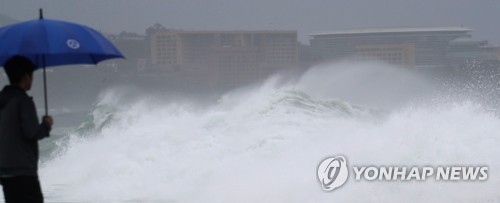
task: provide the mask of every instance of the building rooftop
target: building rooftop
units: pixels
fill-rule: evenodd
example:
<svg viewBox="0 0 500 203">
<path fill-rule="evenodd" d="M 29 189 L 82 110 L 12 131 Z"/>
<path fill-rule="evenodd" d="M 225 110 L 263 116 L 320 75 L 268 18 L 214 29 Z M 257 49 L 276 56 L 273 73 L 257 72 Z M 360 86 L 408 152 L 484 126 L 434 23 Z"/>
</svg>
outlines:
<svg viewBox="0 0 500 203">
<path fill-rule="evenodd" d="M 428 27 L 424 28 L 389 28 L 367 29 L 347 30 L 343 31 L 327 32 L 323 33 L 311 34 L 308 36 L 313 36 L 334 35 L 355 34 L 367 34 L 388 33 L 406 33 L 427 32 L 468 32 L 473 31 L 469 28 L 465 27 Z"/>
<path fill-rule="evenodd" d="M 280 34 L 284 33 L 291 34 L 296 34 L 297 32 L 298 31 L 290 30 L 163 30 L 157 32 L 162 33 L 169 33 L 175 32 L 173 33 L 192 34 L 234 34 L 245 33 L 262 34 L 266 34 L 273 33 Z"/>
</svg>

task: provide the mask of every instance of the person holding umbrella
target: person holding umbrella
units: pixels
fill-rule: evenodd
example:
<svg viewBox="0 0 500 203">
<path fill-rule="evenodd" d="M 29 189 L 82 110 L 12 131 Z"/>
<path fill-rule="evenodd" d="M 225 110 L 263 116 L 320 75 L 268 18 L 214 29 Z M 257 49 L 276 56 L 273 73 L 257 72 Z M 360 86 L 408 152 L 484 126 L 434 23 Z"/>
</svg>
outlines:
<svg viewBox="0 0 500 203">
<path fill-rule="evenodd" d="M 6 26 L 0 28 L 0 65 L 3 64 L 10 81 L 10 85 L 5 87 L 0 94 L 0 181 L 3 187 L 6 202 L 43 202 L 43 197 L 37 174 L 38 155 L 38 140 L 48 137 L 53 123 L 52 117 L 48 116 L 48 104 L 46 67 L 79 64 L 96 64 L 105 60 L 124 57 L 114 45 L 100 33 L 92 28 L 74 23 L 57 20 L 45 19 L 41 8 L 39 18 Z M 38 68 L 42 69 L 43 78 L 45 114 L 39 124 L 35 106 L 32 100 L 25 92 L 31 88 L 33 77 L 32 72 Z"/>
<path fill-rule="evenodd" d="M 27 95 L 26 91 L 31 89 L 33 78 L 33 73 L 37 68 L 28 58 L 20 56 L 14 56 L 7 60 L 3 66 L 10 83 L 0 93 L 0 182 L 3 188 L 4 196 L 6 202 L 28 202 L 32 203 L 39 202 L 43 202 L 43 196 L 38 177 L 38 162 L 39 158 L 38 141 L 49 136 L 53 121 L 52 117 L 45 115 L 39 123 L 35 105 L 32 98 Z"/>
</svg>

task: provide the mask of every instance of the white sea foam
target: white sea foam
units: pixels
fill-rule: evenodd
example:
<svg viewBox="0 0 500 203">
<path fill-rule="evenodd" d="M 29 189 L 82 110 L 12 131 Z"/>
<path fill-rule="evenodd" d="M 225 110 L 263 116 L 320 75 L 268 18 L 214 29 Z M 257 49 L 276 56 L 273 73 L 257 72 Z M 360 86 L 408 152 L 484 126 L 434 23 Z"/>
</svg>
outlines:
<svg viewBox="0 0 500 203">
<path fill-rule="evenodd" d="M 126 103 L 111 90 L 100 103 L 102 108 L 113 107 L 112 117 L 99 131 L 90 131 L 94 136 L 72 135 L 64 152 L 42 165 L 40 172 L 42 184 L 49 201 L 117 202 L 126 201 L 149 202 L 273 202 L 466 202 L 477 201 L 493 202 L 500 201 L 497 189 L 500 185 L 498 157 L 500 153 L 500 120 L 475 102 L 461 101 L 422 102 L 410 105 L 411 99 L 404 90 L 429 87 L 426 82 L 408 73 L 376 66 L 375 80 L 385 84 L 397 83 L 401 86 L 394 90 L 393 98 L 398 100 L 399 108 L 379 110 L 352 104 L 335 95 L 341 87 L 335 87 L 330 93 L 331 74 L 347 64 L 340 64 L 329 67 L 323 67 L 309 71 L 295 84 L 277 85 L 277 78 L 272 78 L 257 88 L 234 91 L 223 96 L 218 103 L 202 109 L 181 103 L 151 101 L 147 99 Z M 358 182 L 350 178 L 344 186 L 330 193 L 324 193 L 316 178 L 316 167 L 325 157 L 339 154 L 345 155 L 351 165 L 487 165 L 491 168 L 489 180 L 485 182 Z M 369 77 L 357 71 L 368 68 L 369 64 L 351 65 L 358 76 L 370 83 Z M 404 85 L 386 79 L 397 75 L 406 77 Z M 344 79 L 344 92 L 354 85 L 349 80 Z M 404 91 L 405 96 L 397 98 L 396 92 Z M 372 85 L 370 95 L 376 95 L 376 89 Z M 96 109 L 94 114 L 107 111 Z"/>
</svg>

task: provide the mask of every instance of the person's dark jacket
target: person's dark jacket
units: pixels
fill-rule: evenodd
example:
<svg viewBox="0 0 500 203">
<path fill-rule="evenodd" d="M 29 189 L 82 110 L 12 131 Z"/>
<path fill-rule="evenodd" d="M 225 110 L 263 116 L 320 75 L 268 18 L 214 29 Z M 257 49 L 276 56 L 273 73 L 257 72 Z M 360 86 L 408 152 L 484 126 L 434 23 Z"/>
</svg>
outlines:
<svg viewBox="0 0 500 203">
<path fill-rule="evenodd" d="M 39 155 L 38 144 L 38 140 L 48 137 L 51 129 L 50 125 L 44 122 L 39 123 L 35 105 L 32 98 L 27 95 L 26 91 L 16 86 L 6 86 L 0 93 L 0 176 L 13 176 L 24 175 L 35 176 L 37 175 Z"/>
</svg>

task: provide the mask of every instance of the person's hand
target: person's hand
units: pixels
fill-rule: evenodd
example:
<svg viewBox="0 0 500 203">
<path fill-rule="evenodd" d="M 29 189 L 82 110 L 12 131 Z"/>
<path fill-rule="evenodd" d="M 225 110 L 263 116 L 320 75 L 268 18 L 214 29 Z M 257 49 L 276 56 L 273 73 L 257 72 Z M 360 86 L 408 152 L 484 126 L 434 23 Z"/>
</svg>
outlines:
<svg viewBox="0 0 500 203">
<path fill-rule="evenodd" d="M 53 118 L 50 116 L 43 116 L 42 120 L 44 120 L 42 121 L 46 123 L 50 126 L 54 125 L 53 124 Z"/>
</svg>

